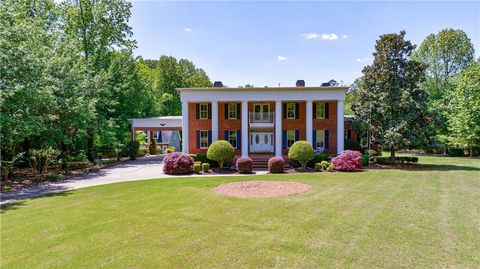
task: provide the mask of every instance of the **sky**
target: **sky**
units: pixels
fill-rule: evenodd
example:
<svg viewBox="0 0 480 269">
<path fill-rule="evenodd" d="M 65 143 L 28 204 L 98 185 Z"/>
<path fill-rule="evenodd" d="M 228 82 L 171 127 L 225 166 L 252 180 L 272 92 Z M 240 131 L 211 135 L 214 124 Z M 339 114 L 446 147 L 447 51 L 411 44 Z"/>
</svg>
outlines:
<svg viewBox="0 0 480 269">
<path fill-rule="evenodd" d="M 480 1 L 460 2 L 411 1 L 393 2 L 374 1 L 360 2 L 274 2 L 270 1 L 200 2 L 154 1 L 134 1 L 130 21 L 138 47 L 135 51 L 135 56 L 141 56 L 145 59 L 157 59 L 162 55 L 171 55 L 178 59 L 185 58 L 206 71 L 212 81 L 222 81 L 225 86 L 233 87 L 249 84 L 260 87 L 267 86 L 294 86 L 297 79 L 304 79 L 307 86 L 317 86 L 331 79 L 342 81 L 348 85 L 361 75 L 362 68 L 371 63 L 375 42 L 381 34 L 398 32 L 406 29 L 406 38 L 418 46 L 427 35 L 438 32 L 445 28 L 461 29 L 466 32 L 475 47 L 477 58 L 480 54 Z"/>
</svg>

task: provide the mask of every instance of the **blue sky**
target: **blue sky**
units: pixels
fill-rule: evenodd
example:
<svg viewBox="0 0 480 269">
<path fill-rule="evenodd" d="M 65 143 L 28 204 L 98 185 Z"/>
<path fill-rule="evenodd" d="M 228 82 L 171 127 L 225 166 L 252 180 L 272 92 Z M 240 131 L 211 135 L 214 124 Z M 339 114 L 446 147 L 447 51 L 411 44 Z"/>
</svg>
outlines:
<svg viewBox="0 0 480 269">
<path fill-rule="evenodd" d="M 371 62 L 375 42 L 381 34 L 406 30 L 408 39 L 419 45 L 427 35 L 445 28 L 463 29 L 475 45 L 477 58 L 480 52 L 480 1 L 456 2 L 382 2 L 376 1 L 360 2 L 174 2 L 134 1 L 130 24 L 133 28 L 134 36 L 138 43 L 135 53 L 149 59 L 157 59 L 162 55 L 171 55 L 177 58 L 187 58 L 206 71 L 212 81 L 221 80 L 226 85 L 233 87 L 249 83 L 258 86 L 292 86 L 297 79 L 304 79 L 307 86 L 316 86 L 332 78 L 349 84 L 361 75 L 362 67 Z"/>
</svg>

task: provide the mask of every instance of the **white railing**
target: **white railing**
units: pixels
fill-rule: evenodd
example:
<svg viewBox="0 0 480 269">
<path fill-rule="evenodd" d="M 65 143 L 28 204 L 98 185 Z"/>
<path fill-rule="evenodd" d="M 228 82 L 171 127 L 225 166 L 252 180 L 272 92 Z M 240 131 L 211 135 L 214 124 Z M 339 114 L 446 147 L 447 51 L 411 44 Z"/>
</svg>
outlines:
<svg viewBox="0 0 480 269">
<path fill-rule="evenodd" d="M 272 112 L 249 112 L 249 122 L 252 123 L 274 123 L 274 113 Z"/>
</svg>

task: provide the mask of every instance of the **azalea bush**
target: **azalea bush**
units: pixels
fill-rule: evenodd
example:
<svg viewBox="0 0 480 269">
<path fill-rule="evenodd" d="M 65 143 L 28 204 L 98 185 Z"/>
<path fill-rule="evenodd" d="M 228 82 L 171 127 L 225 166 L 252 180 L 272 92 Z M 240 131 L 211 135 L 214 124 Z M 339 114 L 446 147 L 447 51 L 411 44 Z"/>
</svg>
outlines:
<svg viewBox="0 0 480 269">
<path fill-rule="evenodd" d="M 271 173 L 283 173 L 284 171 L 285 161 L 281 158 L 277 157 L 273 157 L 269 159 L 268 164 L 268 171 Z"/>
<path fill-rule="evenodd" d="M 247 157 L 240 157 L 242 158 L 238 158 L 236 162 L 236 168 L 240 174 L 248 174 L 253 172 L 253 162 L 251 158 Z"/>
<path fill-rule="evenodd" d="M 361 168 L 361 152 L 358 151 L 346 150 L 343 153 L 332 159 L 332 163 L 336 171 L 353 171 Z"/>
<path fill-rule="evenodd" d="M 174 152 L 174 153 L 169 154 L 163 159 L 164 167 L 163 165 L 163 170 L 165 174 L 185 174 L 193 172 L 193 168 L 194 162 L 193 158 L 186 154 L 178 152 Z"/>
</svg>

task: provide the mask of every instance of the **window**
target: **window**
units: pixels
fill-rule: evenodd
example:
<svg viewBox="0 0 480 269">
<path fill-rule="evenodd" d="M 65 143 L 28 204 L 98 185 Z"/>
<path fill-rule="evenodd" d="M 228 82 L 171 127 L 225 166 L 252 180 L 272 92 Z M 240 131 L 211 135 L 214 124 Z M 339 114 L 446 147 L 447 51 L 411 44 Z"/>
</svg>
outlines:
<svg viewBox="0 0 480 269">
<path fill-rule="evenodd" d="M 351 130 L 349 129 L 345 129 L 344 132 L 344 139 L 347 140 L 351 140 Z"/>
<path fill-rule="evenodd" d="M 208 119 L 208 104 L 200 104 L 199 107 L 200 116 L 198 117 L 201 119 Z"/>
<path fill-rule="evenodd" d="M 325 130 L 316 130 L 316 143 L 315 147 L 318 148 L 324 148 L 325 144 Z"/>
<path fill-rule="evenodd" d="M 316 105 L 316 119 L 324 119 L 325 117 L 325 103 L 323 102 L 318 102 Z"/>
<path fill-rule="evenodd" d="M 228 142 L 236 149 L 237 147 L 237 131 L 232 131 L 231 130 L 229 131 Z"/>
<path fill-rule="evenodd" d="M 153 134 L 153 137 L 156 141 L 158 139 L 159 135 L 159 131 L 155 131 Z"/>
<path fill-rule="evenodd" d="M 235 103 L 229 103 L 228 106 L 228 119 L 237 119 L 237 104 Z"/>
<path fill-rule="evenodd" d="M 205 149 L 208 148 L 208 131 L 204 130 L 205 131 L 200 131 L 200 147 L 201 149 Z"/>
<path fill-rule="evenodd" d="M 367 137 L 364 137 L 360 139 L 360 143 L 361 147 L 365 147 L 364 148 L 368 147 L 368 141 Z"/>
<path fill-rule="evenodd" d="M 294 103 L 287 103 L 287 119 L 295 119 L 296 117 L 296 104 Z"/>
<path fill-rule="evenodd" d="M 293 130 L 287 130 L 287 147 L 290 148 L 293 144 L 295 141 L 295 131 Z"/>
</svg>

